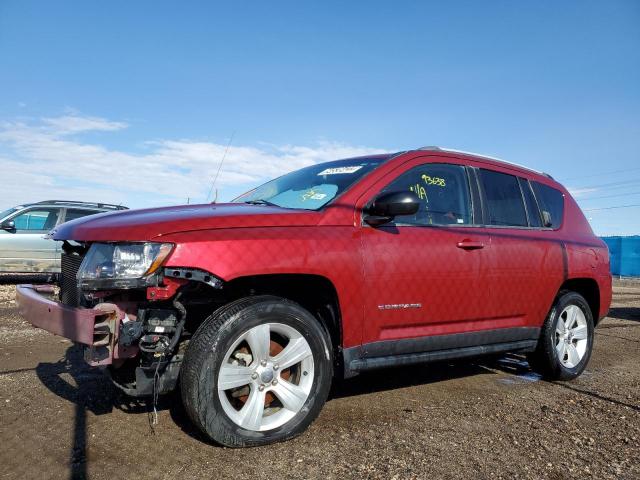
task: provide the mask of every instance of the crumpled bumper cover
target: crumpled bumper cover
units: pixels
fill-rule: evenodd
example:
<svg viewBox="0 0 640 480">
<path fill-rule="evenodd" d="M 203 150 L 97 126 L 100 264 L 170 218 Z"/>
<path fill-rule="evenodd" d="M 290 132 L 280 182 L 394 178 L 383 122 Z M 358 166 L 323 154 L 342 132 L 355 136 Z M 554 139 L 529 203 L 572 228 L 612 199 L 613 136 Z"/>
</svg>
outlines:
<svg viewBox="0 0 640 480">
<path fill-rule="evenodd" d="M 79 343 L 86 345 L 85 360 L 92 365 L 106 365 L 111 364 L 114 358 L 130 358 L 137 354 L 137 347 L 124 347 L 118 344 L 119 326 L 126 314 L 114 304 L 100 304 L 93 308 L 76 308 L 65 305 L 45 296 L 53 294 L 53 287 L 49 285 L 18 285 L 16 291 L 16 299 L 20 314 L 34 326 Z"/>
</svg>

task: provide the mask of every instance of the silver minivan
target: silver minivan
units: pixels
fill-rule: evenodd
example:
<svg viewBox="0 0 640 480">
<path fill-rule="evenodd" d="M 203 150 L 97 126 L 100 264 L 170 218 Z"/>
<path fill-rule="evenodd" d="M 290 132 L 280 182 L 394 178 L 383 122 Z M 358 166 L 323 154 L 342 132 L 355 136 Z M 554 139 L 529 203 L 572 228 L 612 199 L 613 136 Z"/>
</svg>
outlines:
<svg viewBox="0 0 640 480">
<path fill-rule="evenodd" d="M 36 203 L 20 205 L 0 212 L 0 273 L 53 273 L 60 272 L 60 259 L 62 242 L 58 242 L 45 238 L 46 234 L 59 224 L 82 217 L 99 213 L 126 209 L 127 207 L 109 204 L 56 200 L 49 200 Z"/>
</svg>

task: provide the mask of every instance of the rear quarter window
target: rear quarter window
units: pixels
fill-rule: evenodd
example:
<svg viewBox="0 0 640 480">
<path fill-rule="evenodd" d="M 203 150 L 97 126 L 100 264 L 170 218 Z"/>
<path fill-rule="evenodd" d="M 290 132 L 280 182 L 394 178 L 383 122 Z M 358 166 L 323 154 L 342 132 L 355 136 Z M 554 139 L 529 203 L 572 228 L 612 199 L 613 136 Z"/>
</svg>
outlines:
<svg viewBox="0 0 640 480">
<path fill-rule="evenodd" d="M 542 222 L 541 215 L 531 188 L 530 182 L 527 179 L 519 178 L 521 188 L 524 196 L 529 222 L 530 227 L 538 228 L 542 228 Z"/>
<path fill-rule="evenodd" d="M 556 189 L 535 181 L 533 181 L 532 186 L 543 217 L 543 221 L 546 221 L 544 227 L 556 229 L 560 227 L 563 221 L 564 209 L 564 197 L 563 193 Z"/>
</svg>

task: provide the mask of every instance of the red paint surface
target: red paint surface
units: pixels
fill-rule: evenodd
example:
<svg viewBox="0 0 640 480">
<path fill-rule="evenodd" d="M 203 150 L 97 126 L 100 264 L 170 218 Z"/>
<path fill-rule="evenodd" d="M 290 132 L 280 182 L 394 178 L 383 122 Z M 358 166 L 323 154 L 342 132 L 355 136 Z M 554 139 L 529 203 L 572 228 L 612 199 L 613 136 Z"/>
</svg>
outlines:
<svg viewBox="0 0 640 480">
<path fill-rule="evenodd" d="M 204 269 L 226 281 L 246 276 L 282 273 L 299 273 L 319 275 L 328 279 L 337 291 L 341 310 L 344 346 L 349 347 L 379 340 L 519 326 L 541 326 L 563 281 L 574 278 L 594 278 L 600 289 L 600 316 L 608 310 L 611 297 L 611 282 L 607 247 L 593 233 L 586 219 L 566 189 L 551 179 L 524 169 L 470 155 L 429 151 L 411 151 L 391 159 L 351 188 L 333 204 L 319 212 L 296 211 L 258 205 L 228 204 L 185 206 L 111 213 L 80 219 L 60 226 L 53 238 L 83 241 L 159 241 L 176 243 L 176 247 L 165 265 Z M 557 231 L 490 227 L 371 227 L 361 222 L 361 209 L 386 185 L 409 168 L 426 162 L 442 162 L 488 168 L 534 180 L 557 188 L 565 194 L 565 222 Z M 422 308 L 380 311 L 379 304 L 420 303 Z M 471 242 L 483 246 L 469 250 L 458 248 L 459 242 Z M 562 245 L 566 245 L 566 267 L 563 260 Z"/>
<path fill-rule="evenodd" d="M 17 285 L 16 290 L 16 300 L 20 314 L 27 319 L 36 327 L 42 328 L 52 333 L 86 345 L 92 345 L 94 334 L 94 325 L 97 317 L 103 316 L 104 312 L 91 309 L 79 309 L 67 306 L 43 296 L 37 289 L 30 285 Z"/>
</svg>

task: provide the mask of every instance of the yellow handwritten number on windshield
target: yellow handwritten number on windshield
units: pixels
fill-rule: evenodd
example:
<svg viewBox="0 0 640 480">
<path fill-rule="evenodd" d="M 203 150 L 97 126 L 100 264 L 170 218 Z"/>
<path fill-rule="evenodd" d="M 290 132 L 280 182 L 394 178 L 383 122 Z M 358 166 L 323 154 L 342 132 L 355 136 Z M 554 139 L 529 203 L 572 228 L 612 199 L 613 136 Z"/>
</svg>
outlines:
<svg viewBox="0 0 640 480">
<path fill-rule="evenodd" d="M 424 173 L 421 177 L 427 185 L 430 185 L 444 187 L 446 186 L 445 180 L 444 178 L 436 177 L 432 177 L 425 174 Z"/>
</svg>

